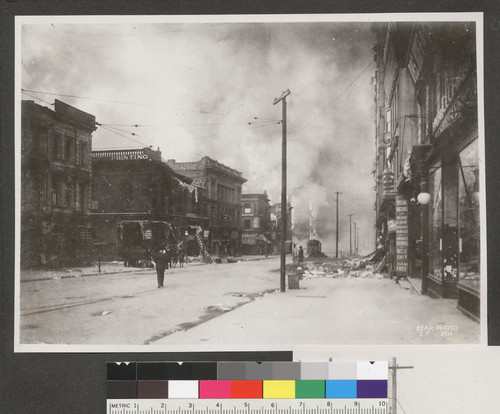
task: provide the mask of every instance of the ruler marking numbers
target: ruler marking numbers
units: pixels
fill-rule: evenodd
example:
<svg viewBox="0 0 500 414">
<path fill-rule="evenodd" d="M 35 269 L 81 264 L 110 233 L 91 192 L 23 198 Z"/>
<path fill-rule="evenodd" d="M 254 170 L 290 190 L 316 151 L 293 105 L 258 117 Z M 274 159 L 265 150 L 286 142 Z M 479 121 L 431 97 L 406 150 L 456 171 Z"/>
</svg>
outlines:
<svg viewBox="0 0 500 414">
<path fill-rule="evenodd" d="M 200 399 L 195 400 L 183 399 L 176 400 L 172 399 L 109 399 L 107 406 L 107 414 L 388 414 L 386 398 L 379 399 L 309 399 L 305 401 L 294 399 L 266 399 L 246 401 L 242 399 L 229 399 L 221 401 Z"/>
</svg>

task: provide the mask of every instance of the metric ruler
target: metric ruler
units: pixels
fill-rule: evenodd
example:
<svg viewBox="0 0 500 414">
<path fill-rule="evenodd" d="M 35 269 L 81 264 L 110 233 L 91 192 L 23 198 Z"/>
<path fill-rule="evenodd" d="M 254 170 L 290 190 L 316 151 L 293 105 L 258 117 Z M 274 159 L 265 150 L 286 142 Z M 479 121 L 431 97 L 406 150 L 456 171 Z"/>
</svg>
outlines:
<svg viewBox="0 0 500 414">
<path fill-rule="evenodd" d="M 358 399 L 345 398 L 345 399 L 213 399 L 107 399 L 107 414 L 388 414 L 388 398 L 382 398 L 372 399 L 368 398 Z"/>
</svg>

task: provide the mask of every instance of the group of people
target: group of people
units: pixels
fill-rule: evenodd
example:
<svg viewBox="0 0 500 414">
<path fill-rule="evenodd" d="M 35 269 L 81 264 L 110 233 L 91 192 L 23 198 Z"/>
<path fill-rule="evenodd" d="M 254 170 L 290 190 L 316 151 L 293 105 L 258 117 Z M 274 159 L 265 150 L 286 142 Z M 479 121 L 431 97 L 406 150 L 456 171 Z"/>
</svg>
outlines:
<svg viewBox="0 0 500 414">
<path fill-rule="evenodd" d="M 164 285 L 164 277 L 165 271 L 173 266 L 177 266 L 177 262 L 180 268 L 184 267 L 185 255 L 182 250 L 171 252 L 166 247 L 162 247 L 157 251 L 152 254 L 152 262 L 154 265 L 157 275 L 158 288 L 162 288 Z"/>
</svg>

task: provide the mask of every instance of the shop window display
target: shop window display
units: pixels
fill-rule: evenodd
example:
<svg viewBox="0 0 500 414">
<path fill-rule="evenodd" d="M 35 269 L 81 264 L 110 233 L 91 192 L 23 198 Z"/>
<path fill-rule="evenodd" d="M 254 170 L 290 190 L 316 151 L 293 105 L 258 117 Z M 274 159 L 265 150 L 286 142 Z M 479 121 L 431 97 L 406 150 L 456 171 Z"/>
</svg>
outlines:
<svg viewBox="0 0 500 414">
<path fill-rule="evenodd" d="M 457 201 L 458 193 L 457 189 L 458 183 L 458 161 L 455 156 L 453 159 L 447 162 L 442 168 L 443 194 L 443 230 L 442 243 L 443 265 L 443 280 L 446 282 L 456 282 L 458 279 L 458 254 L 459 250 L 458 241 L 458 205 Z"/>
<path fill-rule="evenodd" d="M 430 207 L 431 207 L 430 212 L 432 218 L 430 224 L 430 236 L 431 250 L 430 248 L 431 264 L 430 273 L 441 280 L 442 277 L 443 265 L 441 252 L 442 250 L 442 198 L 441 193 L 442 185 L 441 168 L 437 166 L 429 176 L 430 192 L 432 197 Z"/>
<path fill-rule="evenodd" d="M 480 271 L 480 228 L 479 205 L 479 176 L 478 153 L 478 141 L 476 140 L 460 152 L 459 159 L 459 212 L 460 232 L 459 236 L 460 252 L 460 280 L 478 280 Z"/>
</svg>

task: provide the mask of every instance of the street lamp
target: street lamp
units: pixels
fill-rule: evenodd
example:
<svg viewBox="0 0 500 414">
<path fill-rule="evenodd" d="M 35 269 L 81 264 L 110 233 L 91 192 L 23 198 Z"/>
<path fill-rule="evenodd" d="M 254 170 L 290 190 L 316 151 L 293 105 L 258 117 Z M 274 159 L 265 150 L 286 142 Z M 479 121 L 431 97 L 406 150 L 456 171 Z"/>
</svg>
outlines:
<svg viewBox="0 0 500 414">
<path fill-rule="evenodd" d="M 427 206 L 430 202 L 431 196 L 428 191 L 428 185 L 427 181 L 422 181 L 420 185 L 420 192 L 417 197 L 417 200 L 419 204 L 423 206 Z"/>
<path fill-rule="evenodd" d="M 426 294 L 428 286 L 429 260 L 429 229 L 428 225 L 429 219 L 429 210 L 428 206 L 431 199 L 429 192 L 428 173 L 425 159 L 432 147 L 432 145 L 426 144 L 421 144 L 419 145 L 414 145 L 412 149 L 412 156 L 414 156 L 414 161 L 417 174 L 420 180 L 420 191 L 417 197 L 417 200 L 421 208 L 421 226 L 422 250 L 421 257 L 422 255 L 421 279 L 422 293 Z"/>
</svg>

